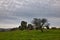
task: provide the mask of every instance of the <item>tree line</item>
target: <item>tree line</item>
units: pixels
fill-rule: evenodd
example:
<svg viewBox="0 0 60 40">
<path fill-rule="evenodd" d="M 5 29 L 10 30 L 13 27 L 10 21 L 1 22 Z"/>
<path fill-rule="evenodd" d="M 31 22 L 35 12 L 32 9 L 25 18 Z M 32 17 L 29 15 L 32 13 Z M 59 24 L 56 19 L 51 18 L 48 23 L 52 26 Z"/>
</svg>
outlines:
<svg viewBox="0 0 60 40">
<path fill-rule="evenodd" d="M 46 27 L 46 29 L 49 29 L 49 25 L 51 24 L 49 24 L 47 19 L 43 18 L 44 19 L 37 18 L 33 18 L 33 19 L 30 25 L 29 23 L 28 26 L 26 21 L 21 21 L 21 25 L 19 27 L 20 30 L 34 30 L 32 29 L 41 30 L 43 32 L 44 27 Z"/>
</svg>

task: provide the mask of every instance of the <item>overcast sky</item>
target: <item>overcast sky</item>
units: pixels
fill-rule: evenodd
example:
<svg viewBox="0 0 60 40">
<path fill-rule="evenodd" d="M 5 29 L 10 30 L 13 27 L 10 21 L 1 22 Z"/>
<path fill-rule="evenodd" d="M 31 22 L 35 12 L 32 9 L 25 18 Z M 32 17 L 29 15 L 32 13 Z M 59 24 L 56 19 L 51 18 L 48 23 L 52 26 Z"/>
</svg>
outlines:
<svg viewBox="0 0 60 40">
<path fill-rule="evenodd" d="M 48 19 L 48 21 L 50 24 L 50 26 L 54 26 L 59 27 L 60 25 L 60 0 L 0 0 L 0 28 L 7 28 L 18 27 L 19 26 L 21 21 L 23 20 L 28 22 L 29 24 L 31 22 L 33 18 L 44 18 Z"/>
</svg>

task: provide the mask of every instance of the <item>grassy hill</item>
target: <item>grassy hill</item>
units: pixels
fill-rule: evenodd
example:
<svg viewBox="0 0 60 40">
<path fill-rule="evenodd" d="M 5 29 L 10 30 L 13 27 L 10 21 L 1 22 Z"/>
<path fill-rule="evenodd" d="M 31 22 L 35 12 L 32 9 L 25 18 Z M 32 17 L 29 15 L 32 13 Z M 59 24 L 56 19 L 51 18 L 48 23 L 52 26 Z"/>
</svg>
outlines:
<svg viewBox="0 0 60 40">
<path fill-rule="evenodd" d="M 18 30 L 14 31 L 10 31 L 6 32 L 0 32 L 0 40 L 60 40 L 60 30 L 49 30 L 48 32 L 46 31 L 42 32 L 37 30 L 28 30 L 30 31 L 26 30 L 22 31 Z"/>
</svg>

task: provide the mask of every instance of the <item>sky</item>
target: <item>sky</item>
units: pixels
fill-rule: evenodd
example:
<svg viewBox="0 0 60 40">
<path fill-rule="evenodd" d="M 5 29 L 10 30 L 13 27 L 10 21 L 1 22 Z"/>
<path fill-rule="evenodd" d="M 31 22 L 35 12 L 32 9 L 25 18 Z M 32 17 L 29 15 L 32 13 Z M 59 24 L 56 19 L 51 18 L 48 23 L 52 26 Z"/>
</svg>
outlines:
<svg viewBox="0 0 60 40">
<path fill-rule="evenodd" d="M 18 27 L 20 25 L 21 21 L 27 21 L 28 23 L 32 23 L 30 22 L 34 19 L 32 18 L 46 18 L 50 24 L 51 27 L 60 27 L 60 0 L 0 0 L 0 28 L 9 28 Z"/>
</svg>

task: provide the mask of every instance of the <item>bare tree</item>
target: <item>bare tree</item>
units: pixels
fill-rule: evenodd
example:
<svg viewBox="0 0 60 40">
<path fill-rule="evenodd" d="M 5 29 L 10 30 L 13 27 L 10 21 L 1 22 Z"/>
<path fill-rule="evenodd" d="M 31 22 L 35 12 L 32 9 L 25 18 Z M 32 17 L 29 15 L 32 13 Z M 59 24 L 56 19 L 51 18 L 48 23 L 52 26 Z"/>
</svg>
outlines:
<svg viewBox="0 0 60 40">
<path fill-rule="evenodd" d="M 43 18 L 43 19 L 34 18 L 32 22 L 36 27 L 36 29 L 40 29 L 43 33 L 43 28 L 41 27 L 43 27 L 46 22 L 47 24 L 47 19 Z M 49 26 L 50 25 L 46 25 L 47 29 Z"/>
<path fill-rule="evenodd" d="M 36 27 L 36 29 L 40 29 L 39 28 L 41 24 L 41 19 L 35 18 L 34 18 L 32 22 Z"/>
</svg>

